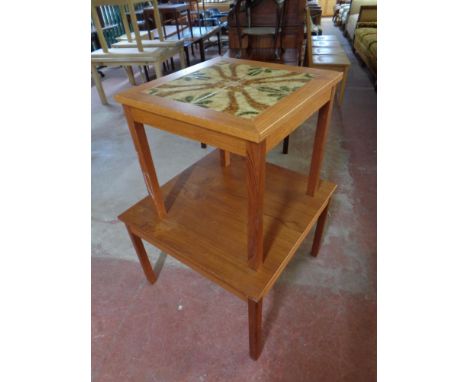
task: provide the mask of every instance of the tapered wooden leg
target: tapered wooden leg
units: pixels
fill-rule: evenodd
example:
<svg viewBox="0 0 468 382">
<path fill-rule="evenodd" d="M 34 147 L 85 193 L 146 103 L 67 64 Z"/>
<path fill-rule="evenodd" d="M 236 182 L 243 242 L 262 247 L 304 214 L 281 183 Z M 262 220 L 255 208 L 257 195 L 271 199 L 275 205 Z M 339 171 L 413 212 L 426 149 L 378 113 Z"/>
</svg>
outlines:
<svg viewBox="0 0 468 382">
<path fill-rule="evenodd" d="M 321 243 L 321 242 L 327 217 L 328 208 L 330 203 L 330 200 L 327 205 L 320 215 L 316 226 L 313 243 L 311 251 L 311 255 L 316 258 L 320 249 Z"/>
<path fill-rule="evenodd" d="M 162 194 L 160 189 L 149 146 L 144 128 L 144 125 L 138 122 L 134 121 L 130 108 L 124 105 L 124 110 L 129 128 L 135 148 L 137 152 L 141 168 L 147 188 L 148 192 L 152 199 L 159 217 L 164 218 L 167 214 Z"/>
<path fill-rule="evenodd" d="M 156 276 L 154 272 L 143 244 L 142 240 L 131 232 L 127 225 L 127 229 L 133 245 L 138 257 L 143 270 L 147 279 L 150 284 L 154 284 L 156 280 Z"/>
<path fill-rule="evenodd" d="M 331 92 L 331 97 L 329 101 L 320 108 L 318 118 L 312 156 L 308 181 L 307 192 L 308 195 L 314 196 L 319 186 L 320 178 L 320 171 L 324 156 L 324 150 L 330 121 L 332 112 L 335 93 L 335 86 Z"/>
<path fill-rule="evenodd" d="M 257 360 L 261 354 L 262 346 L 262 333 L 261 329 L 262 319 L 262 299 L 258 302 L 249 299 L 248 302 L 249 331 L 249 350 L 250 356 L 253 360 Z"/>
<path fill-rule="evenodd" d="M 338 104 L 341 105 L 343 101 L 346 83 L 347 81 L 349 67 L 346 67 L 343 73 L 343 77 L 340 86 L 340 92 L 338 100 Z"/>
<path fill-rule="evenodd" d="M 220 162 L 222 167 L 228 167 L 230 164 L 230 153 L 227 151 L 219 149 L 220 157 Z"/>
<path fill-rule="evenodd" d="M 91 67 L 92 77 L 96 87 L 96 89 L 100 98 L 102 104 L 104 105 L 108 105 L 108 102 L 102 85 L 101 78 L 97 70 L 96 66 L 92 64 Z"/>
<path fill-rule="evenodd" d="M 136 86 L 136 82 L 134 76 L 133 70 L 131 66 L 126 66 L 124 67 L 127 73 L 128 79 L 129 77 L 129 83 L 130 81 L 131 85 Z"/>
<path fill-rule="evenodd" d="M 284 138 L 283 142 L 283 146 L 282 153 L 284 154 L 288 154 L 289 146 L 289 136 L 285 137 L 287 138 Z"/>
<path fill-rule="evenodd" d="M 264 255 L 263 250 L 263 203 L 265 183 L 266 151 L 266 146 L 265 141 L 260 143 L 248 142 L 247 147 L 246 159 L 247 171 L 248 208 L 248 261 L 249 265 L 252 269 L 257 270 L 263 262 Z"/>
</svg>

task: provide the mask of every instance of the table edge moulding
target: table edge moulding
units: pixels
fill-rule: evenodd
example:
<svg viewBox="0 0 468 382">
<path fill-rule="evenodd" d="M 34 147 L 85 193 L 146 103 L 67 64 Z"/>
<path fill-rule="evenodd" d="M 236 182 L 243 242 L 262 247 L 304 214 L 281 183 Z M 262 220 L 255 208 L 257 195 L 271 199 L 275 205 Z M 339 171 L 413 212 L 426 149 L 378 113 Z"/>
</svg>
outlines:
<svg viewBox="0 0 468 382">
<path fill-rule="evenodd" d="M 199 64 L 120 93 L 114 97 L 123 106 L 149 195 L 121 214 L 119 218 L 126 226 L 144 272 L 149 282 L 154 283 L 156 279 L 142 241 L 147 241 L 248 303 L 250 357 L 257 360 L 261 352 L 261 315 L 263 298 L 273 286 L 309 232 L 317 224 L 311 254 L 317 256 L 324 229 L 328 207 L 337 185 L 319 178 L 336 87 L 343 75 L 339 72 L 220 57 Z M 194 140 L 201 141 L 218 148 L 160 187 L 143 125 L 150 126 Z M 313 147 L 309 174 L 305 175 L 266 162 L 266 154 L 312 115 L 319 111 Z M 263 109 L 246 113 L 240 97 L 232 89 L 243 94 L 260 90 L 272 93 L 259 100 L 268 104 Z M 207 89 L 212 83 L 219 88 L 199 99 L 206 101 L 192 104 L 193 97 L 174 98 L 193 90 L 171 91 L 171 89 Z M 292 84 L 295 80 L 300 85 L 288 87 L 278 82 L 285 82 L 284 75 Z M 227 98 L 230 102 L 226 108 L 218 108 Z M 208 70 L 219 73 L 221 77 L 207 74 Z M 233 78 L 225 78 L 226 70 L 232 74 Z M 198 85 L 208 78 L 206 86 Z M 258 74 L 257 82 L 250 79 Z M 276 94 L 275 85 L 281 87 Z"/>
</svg>

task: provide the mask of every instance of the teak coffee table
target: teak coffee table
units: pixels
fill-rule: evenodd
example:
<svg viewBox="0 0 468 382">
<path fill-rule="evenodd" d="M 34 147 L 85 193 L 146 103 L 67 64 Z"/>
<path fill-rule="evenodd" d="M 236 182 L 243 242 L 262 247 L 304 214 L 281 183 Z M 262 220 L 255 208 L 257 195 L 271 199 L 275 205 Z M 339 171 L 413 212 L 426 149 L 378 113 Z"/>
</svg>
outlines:
<svg viewBox="0 0 468 382">
<path fill-rule="evenodd" d="M 123 92 L 115 97 L 123 106 L 149 195 L 119 216 L 127 228 L 147 280 L 154 284 L 155 276 L 142 242 L 147 241 L 237 296 L 248 302 L 250 357 L 257 359 L 261 351 L 261 329 L 262 301 L 311 229 L 317 223 L 311 255 L 317 256 L 324 227 L 329 201 L 337 185 L 319 178 L 336 85 L 343 75 L 339 72 L 219 57 Z M 220 148 L 203 158 L 161 187 L 158 181 L 144 128 L 144 124 Z M 309 177 L 265 162 L 266 154 L 318 110 L 319 114 L 313 149 Z"/>
</svg>

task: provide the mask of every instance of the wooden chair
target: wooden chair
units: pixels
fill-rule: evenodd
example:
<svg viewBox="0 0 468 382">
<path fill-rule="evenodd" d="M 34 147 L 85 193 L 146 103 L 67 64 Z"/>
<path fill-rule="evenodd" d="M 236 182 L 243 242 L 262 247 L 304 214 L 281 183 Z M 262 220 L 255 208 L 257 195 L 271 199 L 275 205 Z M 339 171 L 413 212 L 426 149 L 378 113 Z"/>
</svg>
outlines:
<svg viewBox="0 0 468 382">
<path fill-rule="evenodd" d="M 108 104 L 106 96 L 101 82 L 101 78 L 97 71 L 97 67 L 102 66 L 123 66 L 127 72 L 131 85 L 136 85 L 133 73 L 132 65 L 143 66 L 153 65 L 157 77 L 162 77 L 162 63 L 174 56 L 179 54 L 182 69 L 186 66 L 183 44 L 183 41 L 173 41 L 169 42 L 159 41 L 155 42 L 149 41 L 143 43 L 140 33 L 135 13 L 135 4 L 147 1 L 137 0 L 92 0 L 92 4 L 91 13 L 93 22 L 95 26 L 101 48 L 91 53 L 91 66 L 92 76 L 102 103 L 103 105 Z M 102 5 L 118 5 L 121 15 L 128 41 L 121 44 L 116 47 L 109 48 L 103 34 L 102 27 L 96 9 Z M 132 24 L 134 31 L 134 41 L 130 31 L 130 27 L 126 17 L 125 6 L 129 8 Z M 154 11 L 157 12 L 157 3 Z"/>
</svg>

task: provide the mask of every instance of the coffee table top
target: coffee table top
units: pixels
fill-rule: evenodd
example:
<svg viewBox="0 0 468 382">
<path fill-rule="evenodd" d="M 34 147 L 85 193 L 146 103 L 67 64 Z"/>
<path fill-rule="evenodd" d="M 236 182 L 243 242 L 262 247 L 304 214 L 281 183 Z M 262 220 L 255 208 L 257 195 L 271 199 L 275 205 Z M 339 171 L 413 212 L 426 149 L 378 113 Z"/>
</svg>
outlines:
<svg viewBox="0 0 468 382">
<path fill-rule="evenodd" d="M 167 117 L 245 139 L 258 142 L 274 131 L 275 127 L 280 127 L 282 119 L 292 113 L 312 113 L 316 110 L 310 110 L 310 103 L 317 97 L 329 95 L 330 89 L 342 79 L 342 73 L 311 68 L 299 67 L 223 57 L 219 57 L 177 72 L 118 94 L 115 98 L 120 103 Z"/>
</svg>

